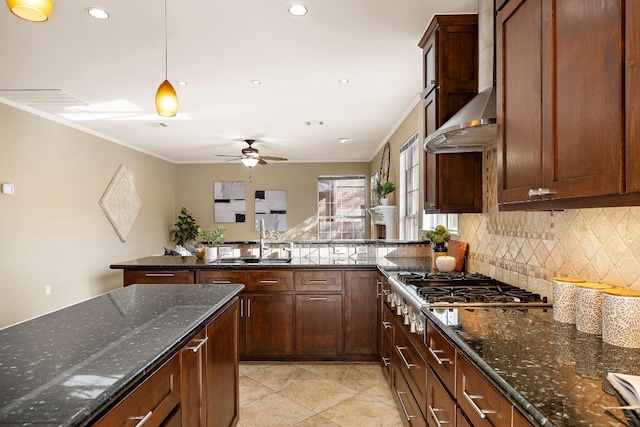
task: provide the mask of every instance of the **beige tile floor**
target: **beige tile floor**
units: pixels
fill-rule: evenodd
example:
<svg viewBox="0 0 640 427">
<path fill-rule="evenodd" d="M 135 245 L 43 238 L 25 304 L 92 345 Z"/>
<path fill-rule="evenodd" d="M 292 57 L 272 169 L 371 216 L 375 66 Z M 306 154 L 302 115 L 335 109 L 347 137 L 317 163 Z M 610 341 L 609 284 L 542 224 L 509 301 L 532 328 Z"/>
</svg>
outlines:
<svg viewBox="0 0 640 427">
<path fill-rule="evenodd" d="M 241 362 L 240 367 L 240 417 L 238 427 L 401 427 L 403 422 L 392 398 L 391 391 L 379 365 L 372 363 L 291 363 L 278 362 L 267 363 Z"/>
</svg>

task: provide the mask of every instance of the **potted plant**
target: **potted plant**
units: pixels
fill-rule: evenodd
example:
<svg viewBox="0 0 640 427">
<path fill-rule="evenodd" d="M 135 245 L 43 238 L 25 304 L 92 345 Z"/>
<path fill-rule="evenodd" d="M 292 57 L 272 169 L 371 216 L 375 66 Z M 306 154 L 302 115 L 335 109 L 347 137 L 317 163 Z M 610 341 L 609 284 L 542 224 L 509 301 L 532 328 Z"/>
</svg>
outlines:
<svg viewBox="0 0 640 427">
<path fill-rule="evenodd" d="M 217 258 L 217 249 L 214 245 L 223 244 L 224 242 L 224 231 L 226 231 L 226 226 L 219 226 L 212 230 L 204 229 L 198 226 L 198 233 L 206 243 L 205 251 L 204 255 L 205 259 L 213 259 Z"/>
<path fill-rule="evenodd" d="M 378 180 L 373 191 L 375 195 L 379 200 L 380 205 L 388 205 L 388 200 L 386 196 L 391 193 L 395 190 L 395 186 L 393 182 L 389 181 L 382 183 Z"/>
<path fill-rule="evenodd" d="M 198 230 L 199 228 L 193 216 L 187 211 L 185 207 L 182 207 L 177 221 L 174 225 L 177 229 L 171 230 L 171 234 L 173 234 L 173 240 L 178 245 L 184 246 L 185 244 L 194 240 L 198 237 Z"/>
</svg>

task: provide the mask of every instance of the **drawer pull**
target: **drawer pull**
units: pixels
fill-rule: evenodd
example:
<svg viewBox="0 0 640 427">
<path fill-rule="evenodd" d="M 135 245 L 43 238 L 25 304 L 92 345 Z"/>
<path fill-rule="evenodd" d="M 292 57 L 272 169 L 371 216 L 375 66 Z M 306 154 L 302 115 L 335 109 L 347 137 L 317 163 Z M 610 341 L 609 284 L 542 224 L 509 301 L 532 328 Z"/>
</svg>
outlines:
<svg viewBox="0 0 640 427">
<path fill-rule="evenodd" d="M 478 414 L 482 419 L 486 418 L 486 414 L 491 413 L 495 413 L 495 411 L 489 410 L 484 410 L 478 407 L 474 400 L 475 399 L 479 399 L 484 397 L 480 395 L 470 395 L 465 391 L 463 390 L 462 394 L 472 407 Z"/>
<path fill-rule="evenodd" d="M 205 345 L 208 340 L 208 337 L 205 338 L 201 340 L 197 340 L 200 342 L 195 346 L 193 347 L 189 347 L 189 349 L 193 351 L 195 353 L 197 353 L 203 345 Z"/>
<path fill-rule="evenodd" d="M 415 418 L 417 416 L 411 415 L 409 415 L 405 405 L 401 396 L 403 394 L 407 394 L 404 392 L 402 392 L 398 390 L 396 390 L 401 406 L 406 417 L 407 421 L 411 421 L 411 418 Z"/>
<path fill-rule="evenodd" d="M 148 277 L 173 277 L 176 275 L 173 273 L 146 273 L 145 276 Z"/>
<path fill-rule="evenodd" d="M 326 300 L 329 298 L 325 297 L 309 297 L 310 300 Z"/>
<path fill-rule="evenodd" d="M 383 355 L 382 360 L 382 361 L 385 367 L 390 365 L 390 359 L 392 358 L 388 357 L 384 357 Z"/>
<path fill-rule="evenodd" d="M 260 280 L 260 282 L 258 283 L 265 284 L 274 284 L 274 283 L 276 284 L 280 282 L 277 280 Z"/>
<path fill-rule="evenodd" d="M 233 283 L 229 280 L 219 279 L 214 279 L 209 281 L 209 284 L 229 284 Z"/>
<path fill-rule="evenodd" d="M 539 188 L 537 189 L 530 189 L 528 192 L 529 197 L 538 196 L 548 195 L 552 193 L 551 192 L 548 188 Z"/>
<path fill-rule="evenodd" d="M 310 279 L 309 282 L 312 283 L 327 283 L 327 280 L 325 279 Z"/>
<path fill-rule="evenodd" d="M 411 367 L 413 367 L 418 366 L 415 364 L 409 364 L 402 351 L 403 350 L 407 349 L 407 347 L 401 347 L 397 345 L 396 344 L 396 348 L 407 368 L 407 369 L 411 369 Z"/>
<path fill-rule="evenodd" d="M 451 360 L 448 358 L 442 358 L 442 359 L 436 354 L 439 353 L 444 353 L 444 351 L 442 350 L 433 350 L 430 346 L 428 349 L 430 353 L 435 359 L 438 364 L 441 365 L 445 362 L 447 363 L 451 363 Z"/>
<path fill-rule="evenodd" d="M 152 416 L 153 412 L 154 411 L 150 411 L 144 416 L 140 416 L 132 417 L 129 419 L 136 420 L 141 420 L 134 426 L 136 427 L 140 427 L 144 425 L 149 419 Z"/>
<path fill-rule="evenodd" d="M 387 321 L 382 321 L 382 324 L 385 329 L 387 329 L 391 328 L 391 322 Z"/>
<path fill-rule="evenodd" d="M 244 302 L 241 298 L 240 300 L 240 316 L 241 318 L 244 317 Z"/>
<path fill-rule="evenodd" d="M 250 317 L 251 315 L 251 300 L 249 299 L 247 299 L 247 317 Z"/>
<path fill-rule="evenodd" d="M 444 424 L 449 424 L 450 422 L 448 421 L 440 420 L 437 416 L 436 412 L 440 412 L 444 410 L 440 409 L 436 409 L 432 408 L 429 404 L 428 408 L 431 416 L 435 422 L 437 426 L 437 427 L 441 427 Z"/>
</svg>

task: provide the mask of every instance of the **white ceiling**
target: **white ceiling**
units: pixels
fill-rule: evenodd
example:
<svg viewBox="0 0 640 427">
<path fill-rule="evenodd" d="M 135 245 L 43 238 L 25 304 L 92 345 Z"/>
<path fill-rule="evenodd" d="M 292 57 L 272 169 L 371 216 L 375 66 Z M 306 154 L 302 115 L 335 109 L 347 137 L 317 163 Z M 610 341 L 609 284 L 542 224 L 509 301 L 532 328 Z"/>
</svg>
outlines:
<svg viewBox="0 0 640 427">
<path fill-rule="evenodd" d="M 162 118 L 155 113 L 154 94 L 165 77 L 164 0 L 57 0 L 49 22 L 31 23 L 14 17 L 5 5 L 0 7 L 0 92 L 9 89 L 59 89 L 89 105 L 76 111 L 60 106 L 38 106 L 47 116 L 176 163 L 196 163 L 222 161 L 213 154 L 237 155 L 245 145 L 242 140 L 251 137 L 262 155 L 287 157 L 292 162 L 369 161 L 417 99 L 422 84 L 420 39 L 434 13 L 476 12 L 478 0 L 302 0 L 310 12 L 304 17 L 293 17 L 286 12 L 291 0 L 168 0 L 168 76 L 179 95 L 179 112 L 176 118 Z M 112 15 L 106 22 L 91 18 L 84 10 L 91 6 L 104 8 Z M 324 126 L 305 126 L 304 121 L 324 121 Z M 15 101 L 0 98 L 2 102 L 18 107 Z M 177 86 L 178 79 L 189 82 L 186 86 Z M 262 81 L 261 86 L 250 83 L 253 78 Z M 350 138 L 346 144 L 337 140 L 342 137 Z M 346 77 L 348 85 L 337 82 Z"/>
</svg>

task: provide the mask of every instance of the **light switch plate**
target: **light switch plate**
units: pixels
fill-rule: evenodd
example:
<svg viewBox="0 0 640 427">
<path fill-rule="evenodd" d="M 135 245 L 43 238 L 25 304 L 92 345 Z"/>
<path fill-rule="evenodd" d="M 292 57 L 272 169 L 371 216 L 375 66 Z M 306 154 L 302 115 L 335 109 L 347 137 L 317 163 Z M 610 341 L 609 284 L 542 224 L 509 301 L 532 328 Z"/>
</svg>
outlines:
<svg viewBox="0 0 640 427">
<path fill-rule="evenodd" d="M 4 194 L 10 195 L 14 194 L 14 185 L 9 183 L 2 183 L 1 188 L 1 192 Z"/>
</svg>

